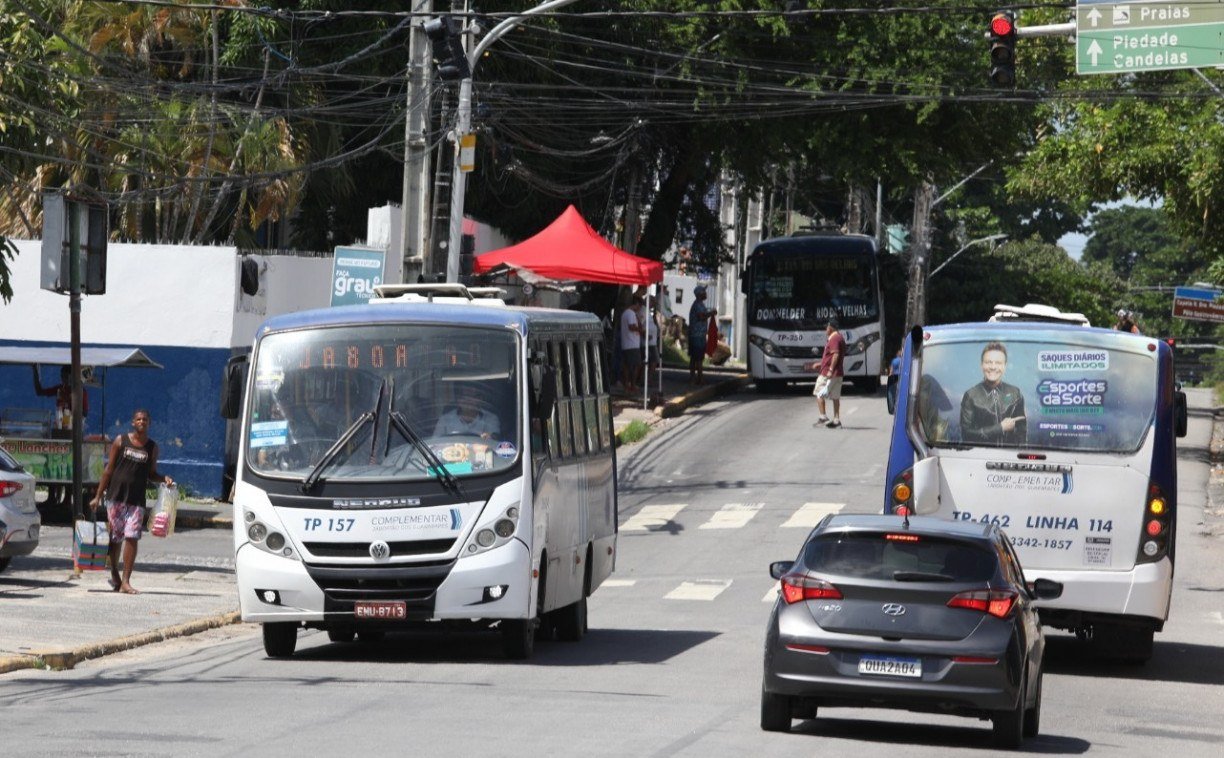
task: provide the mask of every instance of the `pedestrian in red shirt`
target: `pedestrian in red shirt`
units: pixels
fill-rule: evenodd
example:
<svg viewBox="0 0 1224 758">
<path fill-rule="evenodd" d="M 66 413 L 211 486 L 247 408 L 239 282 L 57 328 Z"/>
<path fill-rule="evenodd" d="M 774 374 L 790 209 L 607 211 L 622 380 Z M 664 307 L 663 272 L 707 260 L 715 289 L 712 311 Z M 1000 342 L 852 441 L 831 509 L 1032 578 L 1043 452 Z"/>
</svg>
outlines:
<svg viewBox="0 0 1224 758">
<path fill-rule="evenodd" d="M 818 364 L 814 361 L 804 366 L 808 371 L 819 366 L 819 375 L 814 391 L 820 413 L 817 425 L 827 425 L 829 429 L 841 427 L 840 414 L 840 397 L 844 373 L 843 368 L 845 349 L 845 340 L 838 330 L 838 322 L 832 319 L 827 323 L 826 330 L 827 339 L 822 357 Z M 826 398 L 832 401 L 833 416 L 831 421 L 826 413 Z"/>
</svg>

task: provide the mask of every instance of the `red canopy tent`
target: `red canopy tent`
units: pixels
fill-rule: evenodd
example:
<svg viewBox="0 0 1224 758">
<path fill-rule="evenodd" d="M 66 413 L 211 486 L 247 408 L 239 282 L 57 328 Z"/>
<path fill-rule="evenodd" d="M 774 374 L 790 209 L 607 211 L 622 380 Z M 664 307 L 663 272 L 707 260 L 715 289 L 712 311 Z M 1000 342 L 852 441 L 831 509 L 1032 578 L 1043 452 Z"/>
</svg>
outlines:
<svg viewBox="0 0 1224 758">
<path fill-rule="evenodd" d="M 474 257 L 474 273 L 483 274 L 503 266 L 514 269 L 523 269 L 538 277 L 558 281 L 579 281 L 618 284 L 648 284 L 661 282 L 663 277 L 663 263 L 639 257 L 619 249 L 600 236 L 585 220 L 574 206 L 570 205 L 563 214 L 542 231 L 521 243 Z"/>
</svg>

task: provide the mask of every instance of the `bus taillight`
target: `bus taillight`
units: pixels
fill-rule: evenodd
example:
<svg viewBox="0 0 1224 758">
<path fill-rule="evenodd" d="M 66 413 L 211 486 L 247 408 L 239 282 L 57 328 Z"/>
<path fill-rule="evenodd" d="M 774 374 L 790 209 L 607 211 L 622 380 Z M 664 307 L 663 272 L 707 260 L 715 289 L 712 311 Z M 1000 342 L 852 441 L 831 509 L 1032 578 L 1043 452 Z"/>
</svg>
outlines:
<svg viewBox="0 0 1224 758">
<path fill-rule="evenodd" d="M 1170 552 L 1170 543 L 1173 538 L 1172 529 L 1172 510 L 1167 499 L 1160 486 L 1154 482 L 1149 483 L 1143 532 L 1140 536 L 1139 552 L 1136 559 L 1136 563 L 1154 562 L 1162 558 Z"/>
<path fill-rule="evenodd" d="M 912 504 L 913 490 L 913 472 L 911 468 L 903 471 L 894 478 L 890 491 L 891 497 L 891 511 L 899 515 L 906 515 L 913 512 Z M 906 509 L 903 513 L 902 508 Z"/>
</svg>

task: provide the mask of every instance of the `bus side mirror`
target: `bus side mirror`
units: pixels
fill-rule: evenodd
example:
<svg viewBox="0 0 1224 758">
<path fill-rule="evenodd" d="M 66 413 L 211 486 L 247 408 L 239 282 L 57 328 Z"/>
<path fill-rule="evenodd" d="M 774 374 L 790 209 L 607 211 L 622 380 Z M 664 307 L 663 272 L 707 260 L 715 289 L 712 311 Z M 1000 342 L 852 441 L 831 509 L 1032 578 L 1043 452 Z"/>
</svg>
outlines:
<svg viewBox="0 0 1224 758">
<path fill-rule="evenodd" d="M 533 415 L 537 418 L 544 420 L 551 417 L 556 399 L 556 372 L 552 367 L 536 364 L 531 367 L 531 374 L 533 409 Z"/>
<path fill-rule="evenodd" d="M 1185 392 L 1181 391 L 1175 391 L 1174 396 L 1174 424 L 1176 436 L 1180 438 L 1187 436 L 1188 426 L 1188 421 L 1187 398 Z"/>
<path fill-rule="evenodd" d="M 231 357 L 227 362 L 223 373 L 220 413 L 221 417 L 227 419 L 236 419 L 240 414 L 245 383 L 248 359 L 246 355 Z"/>
<path fill-rule="evenodd" d="M 740 289 L 741 293 L 747 295 L 749 289 L 747 273 L 747 267 L 740 273 Z"/>
</svg>

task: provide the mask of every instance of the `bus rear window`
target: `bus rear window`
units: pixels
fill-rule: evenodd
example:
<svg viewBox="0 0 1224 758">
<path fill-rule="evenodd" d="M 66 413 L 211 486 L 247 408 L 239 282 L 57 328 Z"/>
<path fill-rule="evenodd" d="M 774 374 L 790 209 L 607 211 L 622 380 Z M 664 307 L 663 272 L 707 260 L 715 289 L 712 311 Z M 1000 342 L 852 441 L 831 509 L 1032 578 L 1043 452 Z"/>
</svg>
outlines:
<svg viewBox="0 0 1224 758">
<path fill-rule="evenodd" d="M 1157 393 L 1157 364 L 1153 353 L 1133 352 L 1133 343 L 1123 350 L 1106 336 L 1090 337 L 1071 343 L 1016 338 L 1016 333 L 983 332 L 982 338 L 970 341 L 934 342 L 924 347 L 916 410 L 920 432 L 930 446 L 969 446 L 1105 452 L 1133 452 L 1140 447 L 1153 418 Z"/>
<path fill-rule="evenodd" d="M 921 535 L 917 541 L 889 539 L 887 534 L 869 533 L 832 534 L 813 539 L 806 548 L 803 561 L 808 570 L 815 573 L 881 580 L 892 580 L 898 572 L 946 576 L 951 582 L 986 582 L 996 573 L 997 559 L 990 551 L 971 544 Z"/>
</svg>

